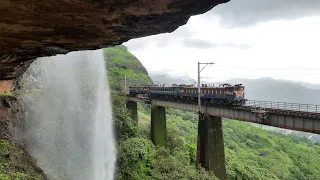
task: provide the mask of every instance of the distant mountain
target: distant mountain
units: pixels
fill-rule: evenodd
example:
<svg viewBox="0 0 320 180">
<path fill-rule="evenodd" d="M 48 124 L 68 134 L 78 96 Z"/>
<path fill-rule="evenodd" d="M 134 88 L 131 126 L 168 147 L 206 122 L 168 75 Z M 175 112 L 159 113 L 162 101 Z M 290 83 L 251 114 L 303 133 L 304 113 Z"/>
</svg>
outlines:
<svg viewBox="0 0 320 180">
<path fill-rule="evenodd" d="M 192 78 L 188 77 L 176 76 L 175 77 L 170 75 L 166 73 L 160 73 L 150 72 L 149 75 L 151 77 L 155 84 L 191 84 L 195 82 Z"/>
<path fill-rule="evenodd" d="M 252 100 L 260 100 L 280 102 L 289 102 L 305 104 L 320 104 L 320 90 L 317 90 L 315 85 L 314 88 L 307 88 L 307 84 L 309 87 L 313 85 L 305 83 L 306 84 L 291 81 L 277 80 L 269 78 L 262 78 L 258 79 L 234 79 L 226 81 L 225 82 L 233 84 L 237 83 L 241 83 L 245 86 L 246 98 Z"/>
</svg>

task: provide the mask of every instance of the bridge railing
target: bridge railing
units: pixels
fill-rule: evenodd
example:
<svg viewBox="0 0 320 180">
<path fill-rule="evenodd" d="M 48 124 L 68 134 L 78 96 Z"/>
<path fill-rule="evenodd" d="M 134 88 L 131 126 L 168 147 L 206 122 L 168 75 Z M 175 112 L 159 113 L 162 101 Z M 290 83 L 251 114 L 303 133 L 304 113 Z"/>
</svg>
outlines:
<svg viewBox="0 0 320 180">
<path fill-rule="evenodd" d="M 247 102 L 246 100 L 245 106 L 259 107 L 267 109 L 267 108 L 272 109 L 288 110 L 293 111 L 307 112 L 314 113 L 320 113 L 320 105 L 306 104 L 292 103 L 280 102 L 264 101 L 248 100 Z"/>
</svg>

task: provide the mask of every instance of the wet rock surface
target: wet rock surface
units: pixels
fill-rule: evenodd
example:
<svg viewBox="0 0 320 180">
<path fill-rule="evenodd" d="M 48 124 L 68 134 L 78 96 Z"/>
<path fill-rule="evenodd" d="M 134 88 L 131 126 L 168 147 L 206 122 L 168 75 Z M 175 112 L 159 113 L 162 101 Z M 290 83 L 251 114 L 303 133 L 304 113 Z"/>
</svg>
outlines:
<svg viewBox="0 0 320 180">
<path fill-rule="evenodd" d="M 0 137 L 1 139 L 5 139 L 12 140 L 16 142 L 22 142 L 22 135 L 25 124 L 24 120 L 23 107 L 17 97 L 13 96 L 0 96 Z"/>
<path fill-rule="evenodd" d="M 14 79 L 23 73 L 28 67 L 34 58 L 45 56 L 49 56 L 79 50 L 94 49 L 121 44 L 129 39 L 167 32 L 171 32 L 180 26 L 186 23 L 190 16 L 206 12 L 215 6 L 229 0 L 49 0 L 45 1 L 31 0 L 1 0 L 0 5 L 1 16 L 0 19 L 0 79 Z"/>
</svg>

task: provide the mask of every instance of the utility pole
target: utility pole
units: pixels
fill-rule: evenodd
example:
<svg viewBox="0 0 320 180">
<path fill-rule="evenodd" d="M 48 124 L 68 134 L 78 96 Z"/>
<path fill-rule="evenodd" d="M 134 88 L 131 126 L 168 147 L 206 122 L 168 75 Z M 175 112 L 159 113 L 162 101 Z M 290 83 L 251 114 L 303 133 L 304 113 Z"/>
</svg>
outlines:
<svg viewBox="0 0 320 180">
<path fill-rule="evenodd" d="M 201 114 L 201 93 L 200 82 L 201 76 L 200 78 L 200 73 L 204 70 L 207 65 L 211 65 L 215 64 L 213 62 L 209 63 L 204 63 L 198 62 L 198 113 Z M 203 63 L 205 65 L 201 70 L 200 67 Z"/>
</svg>

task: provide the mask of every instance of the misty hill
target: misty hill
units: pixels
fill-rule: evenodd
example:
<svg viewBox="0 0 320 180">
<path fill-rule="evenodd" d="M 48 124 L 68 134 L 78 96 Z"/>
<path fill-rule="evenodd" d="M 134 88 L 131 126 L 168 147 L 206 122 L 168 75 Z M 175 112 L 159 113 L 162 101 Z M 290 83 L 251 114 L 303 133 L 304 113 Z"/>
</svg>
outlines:
<svg viewBox="0 0 320 180">
<path fill-rule="evenodd" d="M 307 104 L 320 104 L 320 90 L 316 89 L 308 88 L 303 84 L 291 81 L 277 80 L 269 78 L 262 78 L 258 79 L 236 79 L 225 81 L 232 84 L 241 83 L 245 86 L 246 98 L 252 100 L 263 100 L 268 101 L 285 102 L 289 102 Z"/>
<path fill-rule="evenodd" d="M 151 72 L 149 75 L 156 84 L 158 83 L 161 84 L 190 84 L 195 82 L 196 81 L 192 81 L 191 78 L 178 76 L 174 77 L 166 73 L 159 73 Z"/>
</svg>

